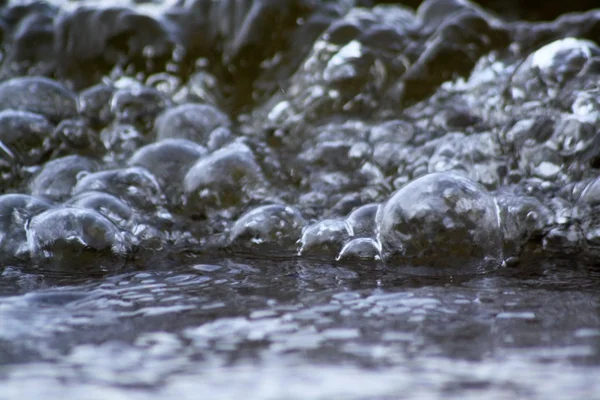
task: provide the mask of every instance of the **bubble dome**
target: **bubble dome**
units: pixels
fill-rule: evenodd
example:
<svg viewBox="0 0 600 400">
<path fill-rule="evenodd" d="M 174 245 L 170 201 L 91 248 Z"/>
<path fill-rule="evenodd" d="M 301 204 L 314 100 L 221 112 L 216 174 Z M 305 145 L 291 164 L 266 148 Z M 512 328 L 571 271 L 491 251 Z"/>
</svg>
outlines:
<svg viewBox="0 0 600 400">
<path fill-rule="evenodd" d="M 438 274 L 447 275 L 484 272 L 498 268 L 502 261 L 502 233 L 500 225 L 498 206 L 493 196 L 483 187 L 459 174 L 450 172 L 428 174 L 407 184 L 394 193 L 377 214 L 377 236 L 386 260 L 400 260 L 408 263 L 408 267 L 398 266 L 420 274 Z"/>
</svg>

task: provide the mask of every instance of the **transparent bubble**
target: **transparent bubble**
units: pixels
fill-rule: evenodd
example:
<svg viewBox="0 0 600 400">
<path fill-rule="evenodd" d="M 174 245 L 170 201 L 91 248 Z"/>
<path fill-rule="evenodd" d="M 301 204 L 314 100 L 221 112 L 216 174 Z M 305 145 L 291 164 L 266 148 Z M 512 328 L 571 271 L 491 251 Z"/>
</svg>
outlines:
<svg viewBox="0 0 600 400">
<path fill-rule="evenodd" d="M 533 239 L 541 237 L 554 221 L 553 215 L 550 209 L 535 197 L 529 196 L 498 196 L 498 204 L 500 211 L 504 243 L 504 256 L 517 256 L 520 249 L 528 242 Z"/>
<path fill-rule="evenodd" d="M 93 157 L 103 155 L 106 150 L 98 135 L 90 126 L 87 120 L 81 118 L 77 119 L 67 119 L 62 121 L 56 128 L 52 134 L 52 136 L 46 146 L 52 149 L 52 157 L 75 154 Z"/>
<path fill-rule="evenodd" d="M 297 156 L 304 163 L 308 163 L 316 166 L 325 167 L 329 167 L 339 169 L 350 169 L 356 161 L 349 157 L 349 154 L 352 144 L 347 141 L 325 141 L 312 146 Z"/>
<path fill-rule="evenodd" d="M 352 236 L 370 236 L 374 234 L 375 230 L 375 218 L 380 205 L 379 203 L 371 203 L 359 207 L 353 211 L 347 216 L 346 221 Z"/>
<path fill-rule="evenodd" d="M 26 237 L 25 226 L 32 217 L 50 208 L 51 204 L 41 199 L 31 196 L 23 194 L 6 194 L 0 196 L 0 259 L 7 261 L 13 258 L 20 256 L 21 248 L 26 244 Z"/>
<path fill-rule="evenodd" d="M 336 258 L 339 261 L 375 261 L 380 259 L 380 247 L 378 242 L 372 238 L 368 238 L 356 238 L 351 240 L 345 244 Z"/>
<path fill-rule="evenodd" d="M 557 83 L 562 83 L 581 72 L 585 65 L 590 61 L 592 57 L 600 55 L 600 49 L 594 42 L 586 40 L 569 37 L 555 41 L 539 49 L 531 55 L 531 66 L 538 69 L 542 79 L 548 84 Z"/>
<path fill-rule="evenodd" d="M 44 140 L 51 136 L 54 126 L 42 115 L 26 111 L 4 110 L 0 112 L 0 147 L 8 154 L 12 164 L 29 165 L 33 165 L 39 163 L 44 155 Z"/>
<path fill-rule="evenodd" d="M 345 242 L 349 239 L 351 235 L 345 220 L 341 219 L 326 219 L 310 225 L 304 229 L 300 241 L 299 255 L 307 256 L 318 255 L 334 256 L 339 253 Z"/>
<path fill-rule="evenodd" d="M 251 198 L 260 197 L 259 193 L 265 184 L 265 178 L 250 148 L 241 143 L 233 143 L 201 159 L 189 170 L 184 179 L 183 183 L 185 195 L 185 202 L 189 212 L 198 212 L 203 213 L 208 210 L 223 210 L 228 208 L 242 205 Z"/>
<path fill-rule="evenodd" d="M 243 215 L 238 219 L 232 228 L 229 235 L 230 243 L 247 247 L 251 247 L 262 244 L 273 245 L 286 249 L 292 249 L 300 237 L 302 229 L 306 224 L 306 221 L 298 210 L 290 206 L 276 204 L 257 207 Z"/>
<path fill-rule="evenodd" d="M 154 74 L 148 77 L 145 84 L 149 87 L 155 88 L 164 94 L 171 97 L 181 86 L 181 78 L 177 76 L 164 72 Z"/>
<path fill-rule="evenodd" d="M 230 129 L 226 127 L 218 127 L 211 132 L 206 145 L 209 150 L 213 151 L 225 146 L 226 144 L 231 143 L 234 137 Z"/>
<path fill-rule="evenodd" d="M 207 150 L 202 146 L 194 142 L 184 139 L 166 139 L 155 143 L 144 146 L 134 153 L 128 161 L 128 165 L 134 165 L 144 167 L 155 176 L 172 204 L 179 202 L 183 191 L 182 183 L 185 175 L 189 169 L 198 159 L 207 154 Z"/>
<path fill-rule="evenodd" d="M 489 188 L 496 188 L 501 182 L 501 178 L 499 174 L 500 167 L 504 161 L 501 157 L 501 149 L 499 144 L 494 135 L 490 133 L 483 133 L 466 136 L 459 133 L 448 134 L 441 138 L 439 144 L 428 162 L 428 172 L 433 172 L 456 171 L 479 183 L 484 185 Z"/>
<path fill-rule="evenodd" d="M 70 90 L 60 83 L 45 77 L 35 76 L 29 77 L 22 77 L 10 79 L 5 81 L 0 84 L 0 110 L 9 109 L 27 111 L 43 115 L 53 122 L 58 122 L 63 119 L 72 117 L 77 115 L 77 99 L 75 93 Z"/>
<path fill-rule="evenodd" d="M 568 81 L 585 72 L 588 67 L 600 54 L 600 48 L 593 42 L 586 40 L 569 37 L 552 42 L 542 47 L 530 55 L 527 59 L 517 70 L 512 78 L 512 97 L 517 100 L 537 98 L 542 99 L 549 94 L 556 95 L 556 89 L 564 86 Z"/>
<path fill-rule="evenodd" d="M 381 142 L 374 145 L 373 152 L 373 161 L 378 165 L 383 168 L 383 170 L 389 173 L 401 166 L 406 161 L 407 151 L 411 150 L 413 149 L 407 149 L 405 145 L 401 143 L 387 142 Z"/>
<path fill-rule="evenodd" d="M 127 257 L 132 249 L 128 234 L 120 229 L 106 217 L 96 211 L 69 207 L 61 207 L 48 210 L 32 218 L 27 230 L 27 240 L 31 257 L 40 267 L 58 270 L 98 270 L 103 271 L 119 269 L 124 266 Z"/>
<path fill-rule="evenodd" d="M 113 85 L 99 84 L 82 91 L 79 96 L 79 110 L 81 115 L 86 117 L 91 121 L 98 124 L 108 124 L 112 119 L 112 114 L 110 108 L 110 101 L 116 89 Z"/>
<path fill-rule="evenodd" d="M 52 160 L 46 163 L 42 169 L 30 184 L 31 195 L 45 197 L 57 201 L 66 199 L 69 196 L 79 177 L 83 174 L 96 171 L 98 167 L 97 162 L 82 156 L 72 155 Z"/>
<path fill-rule="evenodd" d="M 117 90 L 113 95 L 110 104 L 111 111 L 118 121 L 125 124 L 133 124 L 145 128 L 151 128 L 153 122 L 157 115 L 165 109 L 171 104 L 171 100 L 162 93 L 156 89 L 135 85 L 135 86 Z"/>
<path fill-rule="evenodd" d="M 143 168 L 139 167 L 131 167 L 127 168 L 108 170 L 89 174 L 82 177 L 73 188 L 72 195 L 78 195 L 85 192 L 98 191 L 109 193 L 127 202 L 138 209 L 149 211 L 153 211 L 158 207 L 164 205 L 165 201 L 165 197 L 157 180 L 150 172 Z"/>
<path fill-rule="evenodd" d="M 97 211 L 110 219 L 118 225 L 122 227 L 126 226 L 133 217 L 134 216 L 134 212 L 132 208 L 120 199 L 110 194 L 101 192 L 91 191 L 82 193 L 69 200 L 65 203 L 67 205 L 89 209 Z"/>
<path fill-rule="evenodd" d="M 111 151 L 110 157 L 115 160 L 119 161 L 127 159 L 130 156 L 138 149 L 147 143 L 148 139 L 135 126 L 127 124 L 114 124 L 107 127 L 100 132 L 100 138 L 106 149 Z"/>
<path fill-rule="evenodd" d="M 596 206 L 600 204 L 600 178 L 589 179 L 586 183 L 577 200 L 578 204 L 583 205 L 592 206 Z"/>
<path fill-rule="evenodd" d="M 579 185 L 583 188 L 577 198 L 575 204 L 575 210 L 577 214 L 577 219 L 582 230 L 582 235 L 584 236 L 587 249 L 594 256 L 600 254 L 600 182 L 600 178 L 591 178 Z"/>
<path fill-rule="evenodd" d="M 414 137 L 415 134 L 415 130 L 413 126 L 407 122 L 400 120 L 390 120 L 376 125 L 370 130 L 369 141 L 373 143 L 385 142 L 390 143 L 410 143 Z"/>
<path fill-rule="evenodd" d="M 155 127 L 158 140 L 170 138 L 176 138 L 187 139 L 205 145 L 208 143 L 211 132 L 220 127 L 229 127 L 231 123 L 227 115 L 222 112 L 212 105 L 204 104 L 184 104 L 169 109 L 158 116 L 155 123 Z"/>
<path fill-rule="evenodd" d="M 482 272 L 497 268 L 502 261 L 502 235 L 497 204 L 494 197 L 482 186 L 458 174 L 451 172 L 429 174 L 413 181 L 398 190 L 380 209 L 377 215 L 378 240 L 381 244 L 384 257 L 388 260 L 398 260 L 398 267 L 409 273 L 428 275 L 447 275 Z"/>
<path fill-rule="evenodd" d="M 194 102 L 212 104 L 220 104 L 223 98 L 222 88 L 219 85 L 218 79 L 213 75 L 205 71 L 200 71 L 191 75 L 187 83 L 174 95 L 174 99 L 179 103 L 190 102 Z"/>
<path fill-rule="evenodd" d="M 586 155 L 594 147 L 597 140 L 596 135 L 596 128 L 595 124 L 583 122 L 573 117 L 568 117 L 561 120 L 557 125 L 550 139 L 553 145 L 557 147 L 561 156 L 566 157 L 571 157 L 576 156 L 582 158 L 587 158 Z"/>
</svg>

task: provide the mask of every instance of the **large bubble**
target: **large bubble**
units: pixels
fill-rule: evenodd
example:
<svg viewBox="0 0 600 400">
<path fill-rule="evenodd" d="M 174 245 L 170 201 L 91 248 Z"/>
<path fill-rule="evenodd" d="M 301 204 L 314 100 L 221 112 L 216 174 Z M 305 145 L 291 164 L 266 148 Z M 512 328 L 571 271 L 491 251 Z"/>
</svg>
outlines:
<svg viewBox="0 0 600 400">
<path fill-rule="evenodd" d="M 413 181 L 398 190 L 377 213 L 378 240 L 381 244 L 384 257 L 388 262 L 407 272 L 422 275 L 453 275 L 478 273 L 496 269 L 502 263 L 502 238 L 498 208 L 494 197 L 482 186 L 456 173 L 450 172 L 429 174 Z"/>
<path fill-rule="evenodd" d="M 128 161 L 128 165 L 134 165 L 143 167 L 148 170 L 156 177 L 172 204 L 180 200 L 183 189 L 182 185 L 183 179 L 189 168 L 201 157 L 207 154 L 206 148 L 194 142 L 184 139 L 166 139 L 161 141 L 144 146 L 134 153 Z"/>
<path fill-rule="evenodd" d="M 96 211 L 77 208 L 62 207 L 51 209 L 33 217 L 27 229 L 27 240 L 31 257 L 38 266 L 55 270 L 72 270 L 76 271 L 87 270 L 103 271 L 119 269 L 123 267 L 132 249 L 130 238 L 127 232 L 121 230 L 109 219 Z"/>
<path fill-rule="evenodd" d="M 185 176 L 183 183 L 185 195 L 185 204 L 189 212 L 202 214 L 210 210 L 220 210 L 243 205 L 252 198 L 258 196 L 265 184 L 265 178 L 259 165 L 249 147 L 241 143 L 234 143 L 202 158 L 194 164 Z"/>
<path fill-rule="evenodd" d="M 334 256 L 339 253 L 346 242 L 350 239 L 351 235 L 347 222 L 342 219 L 326 219 L 307 226 L 303 231 L 301 239 L 299 240 L 300 248 L 298 253 L 304 257 L 321 256 Z"/>
<path fill-rule="evenodd" d="M 70 155 L 47 162 L 36 177 L 31 181 L 30 186 L 31 193 L 36 196 L 45 197 L 54 200 L 63 200 L 70 194 L 78 179 L 83 174 L 96 171 L 98 166 L 96 162 L 88 158 L 76 155 Z"/>
<path fill-rule="evenodd" d="M 253 209 L 240 217 L 233 226 L 230 232 L 230 241 L 232 245 L 254 248 L 260 245 L 267 245 L 289 250 L 294 248 L 296 242 L 300 237 L 302 229 L 306 223 L 306 221 L 298 210 L 290 206 L 276 204 L 257 207 Z"/>
<path fill-rule="evenodd" d="M 92 191 L 88 192 L 84 192 L 70 199 L 66 204 L 77 207 L 94 210 L 104 215 L 120 226 L 126 226 L 135 215 L 133 209 L 119 198 L 108 193 Z"/>
<path fill-rule="evenodd" d="M 600 54 L 600 48 L 592 41 L 571 37 L 567 37 L 548 44 L 533 52 L 515 72 L 512 82 L 512 97 L 516 100 L 526 100 L 534 98 L 545 99 L 550 95 L 554 96 L 557 88 L 562 87 L 578 76 L 587 74 Z"/>
<path fill-rule="evenodd" d="M 75 93 L 70 90 L 62 84 L 58 82 L 44 77 L 36 76 L 15 78 L 5 81 L 0 84 L 0 109 L 10 109 L 26 111 L 43 115 L 52 121 L 57 122 L 63 119 L 77 115 L 77 99 Z"/>
<path fill-rule="evenodd" d="M 153 211 L 158 207 L 164 205 L 165 201 L 164 195 L 159 184 L 154 176 L 150 172 L 143 168 L 139 167 L 131 167 L 126 168 L 102 171 L 89 174 L 81 178 L 74 187 L 72 193 L 74 195 L 78 195 L 85 192 L 94 191 L 99 191 L 109 193 L 122 199 L 141 210 Z"/>
</svg>

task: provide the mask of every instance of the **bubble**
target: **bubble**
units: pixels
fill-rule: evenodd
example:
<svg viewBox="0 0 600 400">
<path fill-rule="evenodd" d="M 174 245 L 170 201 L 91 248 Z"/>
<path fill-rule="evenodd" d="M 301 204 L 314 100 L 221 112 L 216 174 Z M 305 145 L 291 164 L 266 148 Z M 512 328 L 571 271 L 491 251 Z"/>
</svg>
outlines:
<svg viewBox="0 0 600 400">
<path fill-rule="evenodd" d="M 12 164 L 29 165 L 33 165 L 39 163 L 45 155 L 44 140 L 50 136 L 55 127 L 42 115 L 26 111 L 4 110 L 0 112 L 0 147 L 8 154 Z"/>
<path fill-rule="evenodd" d="M 600 204 L 600 178 L 596 178 L 589 180 L 582 190 L 577 200 L 578 203 L 582 205 L 592 206 L 596 206 Z"/>
<path fill-rule="evenodd" d="M 448 16 L 456 13 L 470 6 L 469 2 L 462 0 L 424 0 L 417 9 L 417 16 L 427 28 L 434 30 L 440 26 L 448 17 Z"/>
<path fill-rule="evenodd" d="M 588 154 L 597 146 L 596 128 L 594 124 L 584 122 L 572 117 L 568 117 L 561 120 L 557 125 L 552 135 L 551 140 L 552 144 L 558 148 L 561 156 L 566 157 L 576 156 L 581 159 L 589 158 Z"/>
<path fill-rule="evenodd" d="M 222 87 L 220 87 L 218 79 L 213 75 L 206 71 L 199 71 L 191 75 L 187 83 L 174 95 L 174 99 L 179 103 L 192 102 L 211 104 L 220 104 L 223 99 Z"/>
<path fill-rule="evenodd" d="M 165 203 L 165 199 L 159 184 L 156 179 L 150 172 L 143 168 L 139 167 L 127 167 L 129 168 L 116 169 L 97 172 L 86 175 L 79 180 L 73 189 L 72 194 L 77 195 L 85 192 L 94 191 L 102 191 L 113 195 L 128 202 L 133 206 L 141 210 L 150 211 L 155 211 L 157 207 L 161 206 Z"/>
<path fill-rule="evenodd" d="M 145 82 L 148 87 L 154 88 L 158 90 L 162 93 L 168 96 L 172 97 L 175 92 L 180 88 L 181 84 L 181 78 L 175 75 L 170 74 L 165 72 L 154 74 L 148 77 Z"/>
<path fill-rule="evenodd" d="M 387 143 L 410 143 L 413 139 L 415 135 L 415 130 L 411 124 L 401 120 L 391 120 L 376 125 L 370 130 L 369 141 L 372 143 L 386 142 Z"/>
<path fill-rule="evenodd" d="M 552 134 L 556 122 L 548 116 L 542 115 L 534 118 L 520 119 L 506 132 L 505 139 L 517 147 L 523 146 L 526 142 L 534 140 L 534 142 L 541 143 L 545 142 Z"/>
<path fill-rule="evenodd" d="M 355 238 L 345 244 L 336 258 L 339 261 L 375 261 L 380 259 L 380 250 L 379 243 L 372 238 Z"/>
<path fill-rule="evenodd" d="M 67 201 L 65 204 L 74 207 L 79 207 L 97 211 L 110 219 L 118 225 L 122 227 L 126 226 L 129 221 L 133 218 L 134 212 L 131 207 L 120 199 L 112 195 L 107 193 L 91 191 L 82 193 Z"/>
<path fill-rule="evenodd" d="M 117 121 L 126 124 L 134 124 L 143 128 L 150 128 L 156 117 L 159 114 L 171 104 L 171 100 L 162 93 L 156 89 L 145 87 L 140 85 L 129 88 L 119 89 L 113 95 L 110 104 L 111 111 Z"/>
<path fill-rule="evenodd" d="M 51 204 L 41 199 L 31 196 L 23 194 L 6 194 L 0 196 L 0 259 L 7 261 L 13 258 L 20 256 L 21 248 L 26 242 L 26 237 L 25 226 L 32 217 L 50 208 Z"/>
<path fill-rule="evenodd" d="M 189 211 L 202 213 L 208 210 L 222 210 L 236 206 L 240 206 L 252 198 L 258 196 L 265 181 L 261 168 L 256 161 L 253 152 L 243 143 L 233 143 L 197 161 L 185 176 L 183 183 L 185 195 L 185 204 Z"/>
<path fill-rule="evenodd" d="M 600 209 L 600 178 L 591 178 L 578 185 L 581 192 L 576 195 L 575 209 L 573 210 L 577 213 L 577 217 L 585 242 L 586 248 L 592 257 L 596 257 L 600 252 L 600 213 L 598 212 Z"/>
<path fill-rule="evenodd" d="M 119 269 L 124 266 L 127 256 L 131 254 L 132 249 L 128 234 L 120 229 L 110 220 L 96 211 L 69 207 L 61 207 L 48 210 L 32 218 L 27 230 L 27 240 L 31 258 L 42 267 L 57 270 L 74 270 L 78 271 L 91 270 L 106 271 Z"/>
<path fill-rule="evenodd" d="M 0 83 L 0 110 L 9 109 L 25 111 L 43 115 L 53 122 L 58 122 L 63 119 L 73 117 L 77 115 L 77 99 L 74 93 L 59 82 L 44 77 L 36 76 L 22 77 L 10 79 Z"/>
<path fill-rule="evenodd" d="M 579 75 L 584 74 L 587 68 L 600 54 L 600 48 L 594 43 L 587 40 L 568 37 L 548 44 L 533 52 L 517 70 L 512 78 L 512 97 L 517 100 L 534 98 L 543 99 L 549 94 L 556 95 L 556 89 L 565 85 Z"/>
<path fill-rule="evenodd" d="M 113 85 L 99 84 L 82 91 L 79 96 L 79 110 L 81 115 L 84 116 L 94 123 L 100 125 L 107 125 L 112 119 L 112 115 L 110 107 L 110 101 L 116 89 Z"/>
<path fill-rule="evenodd" d="M 286 249 L 291 249 L 300 237 L 302 229 L 306 224 L 306 221 L 298 210 L 290 206 L 275 204 L 257 207 L 243 215 L 236 221 L 230 232 L 229 236 L 231 244 L 240 245 L 251 248 L 261 244 L 274 245 Z"/>
<path fill-rule="evenodd" d="M 540 238 L 554 221 L 551 210 L 538 199 L 531 196 L 498 196 L 498 204 L 500 211 L 503 235 L 505 256 L 517 256 L 521 248 L 529 241 L 536 238 Z"/>
<path fill-rule="evenodd" d="M 374 234 L 375 230 L 375 218 L 380 205 L 379 203 L 371 203 L 359 207 L 353 211 L 347 216 L 346 221 L 352 236 L 370 236 Z"/>
<path fill-rule="evenodd" d="M 402 165 L 406 158 L 408 150 L 404 144 L 391 142 L 381 142 L 374 145 L 373 152 L 373 161 L 387 172 L 392 172 L 393 170 L 398 168 Z"/>
<path fill-rule="evenodd" d="M 155 127 L 158 140 L 170 138 L 176 138 L 187 139 L 205 145 L 208 143 L 211 132 L 220 127 L 229 127 L 231 123 L 227 115 L 222 112 L 215 107 L 207 104 L 184 104 L 168 109 L 156 118 Z"/>
<path fill-rule="evenodd" d="M 194 142 L 184 139 L 166 139 L 155 143 L 144 146 L 135 152 L 128 161 L 128 165 L 144 167 L 155 176 L 172 204 L 179 202 L 183 191 L 182 183 L 186 173 L 193 164 L 199 159 L 207 154 L 207 150 L 202 146 Z"/>
<path fill-rule="evenodd" d="M 66 119 L 59 124 L 54 131 L 50 140 L 52 143 L 46 145 L 52 149 L 52 156 L 55 157 L 65 155 L 78 154 L 86 156 L 99 156 L 105 153 L 106 150 L 97 133 L 92 129 L 87 121 L 83 119 Z"/>
<path fill-rule="evenodd" d="M 127 124 L 114 124 L 107 127 L 100 132 L 100 138 L 106 149 L 112 152 L 110 156 L 117 161 L 125 160 L 133 154 L 138 149 L 147 143 L 147 138 L 135 126 Z"/>
<path fill-rule="evenodd" d="M 398 260 L 398 266 L 407 272 L 422 275 L 448 275 L 483 272 L 496 269 L 502 261 L 502 238 L 497 205 L 494 197 L 488 193 L 486 189 L 471 180 L 453 172 L 429 174 L 411 182 L 394 193 L 377 214 L 377 238 L 381 244 L 384 257 L 388 260 Z"/>
<path fill-rule="evenodd" d="M 349 156 L 349 152 L 351 148 L 352 144 L 345 141 L 326 141 L 324 142 L 318 143 L 314 146 L 299 154 L 298 159 L 305 163 L 309 163 L 316 166 L 325 166 L 340 169 L 350 169 L 355 162 Z"/>
<path fill-rule="evenodd" d="M 594 42 L 586 40 L 570 37 L 555 41 L 542 47 L 531 55 L 531 66 L 538 69 L 542 79 L 548 84 L 557 83 L 563 83 L 582 71 L 586 63 L 590 61 L 592 57 L 600 55 L 600 49 Z"/>
<path fill-rule="evenodd" d="M 304 229 L 300 241 L 300 246 L 299 255 L 307 256 L 316 255 L 324 255 L 333 256 L 337 255 L 344 244 L 351 236 L 345 220 L 341 219 L 326 219 L 310 225 Z"/>
<path fill-rule="evenodd" d="M 439 144 L 428 162 L 427 172 L 433 172 L 456 171 L 481 184 L 489 188 L 496 188 L 501 182 L 501 178 L 499 174 L 500 167 L 503 163 L 500 146 L 494 135 L 488 132 L 467 136 L 458 133 L 454 134 L 448 134 L 441 138 Z"/>
<path fill-rule="evenodd" d="M 79 174 L 97 171 L 98 166 L 96 162 L 83 156 L 73 155 L 60 158 L 47 162 L 30 184 L 31 195 L 43 197 L 58 201 L 66 199 L 70 194 L 77 181 Z"/>
<path fill-rule="evenodd" d="M 584 234 L 579 226 L 574 224 L 570 225 L 566 225 L 554 227 L 543 237 L 543 249 L 551 253 L 568 254 L 576 254 L 580 252 Z M 593 236 L 587 240 L 593 241 Z"/>
<path fill-rule="evenodd" d="M 218 149 L 233 141 L 234 137 L 230 129 L 225 127 L 218 127 L 211 132 L 208 141 L 206 145 L 209 150 L 213 151 Z"/>
</svg>

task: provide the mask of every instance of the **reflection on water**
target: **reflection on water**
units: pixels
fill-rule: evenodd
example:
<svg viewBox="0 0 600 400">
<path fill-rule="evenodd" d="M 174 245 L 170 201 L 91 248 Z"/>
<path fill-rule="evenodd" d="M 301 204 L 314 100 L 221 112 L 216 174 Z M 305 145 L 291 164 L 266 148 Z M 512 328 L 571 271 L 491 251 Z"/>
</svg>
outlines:
<svg viewBox="0 0 600 400">
<path fill-rule="evenodd" d="M 552 264 L 525 277 L 492 275 L 459 279 L 417 280 L 382 270 L 368 270 L 360 265 L 337 266 L 294 260 L 277 262 L 225 259 L 219 261 L 189 258 L 173 266 L 162 262 L 147 270 L 90 278 L 52 274 L 31 275 L 9 268 L 3 272 L 0 287 L 4 296 L 0 300 L 0 376 L 3 388 L 0 398 L 118 399 L 123 398 L 197 398 L 298 399 L 479 398 L 483 394 L 498 398 L 597 398 L 600 351 L 599 280 L 595 273 Z"/>
</svg>

